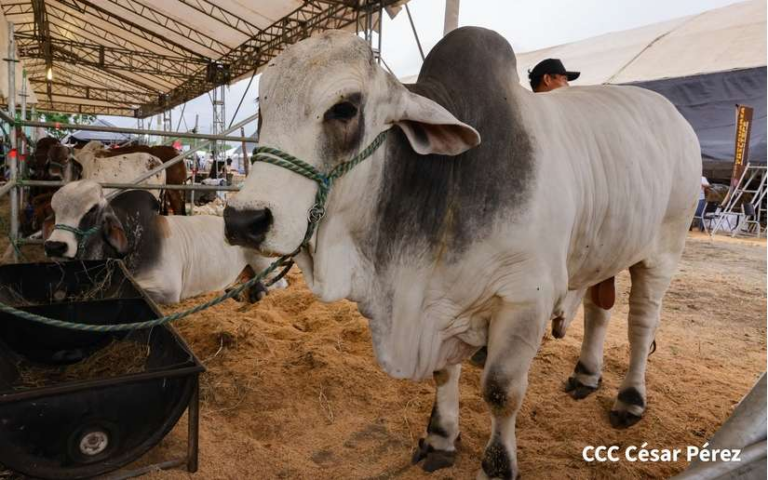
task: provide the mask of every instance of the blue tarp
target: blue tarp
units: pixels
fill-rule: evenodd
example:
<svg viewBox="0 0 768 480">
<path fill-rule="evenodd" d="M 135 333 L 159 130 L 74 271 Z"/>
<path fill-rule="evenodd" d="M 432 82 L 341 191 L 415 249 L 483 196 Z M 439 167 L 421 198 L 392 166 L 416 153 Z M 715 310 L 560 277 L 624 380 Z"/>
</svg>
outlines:
<svg viewBox="0 0 768 480">
<path fill-rule="evenodd" d="M 85 130 L 80 130 L 72 133 L 64 139 L 64 143 L 70 143 L 74 141 L 81 143 L 86 143 L 93 140 L 99 141 L 106 145 L 113 144 L 121 144 L 129 141 L 132 139 L 132 135 L 114 132 L 104 132 Z M 97 126 L 114 127 L 114 125 L 102 119 L 96 119 L 89 125 Z"/>
<path fill-rule="evenodd" d="M 725 162 L 730 165 L 733 161 L 735 140 L 736 104 L 746 105 L 754 108 L 749 151 L 749 162 L 756 164 L 766 164 L 766 67 L 753 68 L 637 83 L 632 84 L 655 91 L 663 95 L 671 101 L 691 124 L 698 135 L 702 150 L 702 157 L 707 161 Z"/>
</svg>

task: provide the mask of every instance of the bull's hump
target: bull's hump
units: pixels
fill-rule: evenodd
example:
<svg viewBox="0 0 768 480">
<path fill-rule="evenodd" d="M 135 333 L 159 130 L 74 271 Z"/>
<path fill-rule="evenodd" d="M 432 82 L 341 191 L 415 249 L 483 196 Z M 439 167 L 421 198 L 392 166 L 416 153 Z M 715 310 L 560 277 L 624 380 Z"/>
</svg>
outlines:
<svg viewBox="0 0 768 480">
<path fill-rule="evenodd" d="M 462 27 L 449 33 L 430 51 L 421 69 L 418 80 L 420 82 L 430 79 L 435 79 L 447 87 L 451 86 L 467 91 L 473 88 L 483 88 L 498 84 L 507 84 L 511 81 L 518 81 L 516 69 L 516 56 L 509 42 L 497 32 L 479 27 Z"/>
<path fill-rule="evenodd" d="M 378 223 L 388 227 L 375 234 L 376 261 L 387 263 L 392 255 L 406 255 L 411 248 L 428 248 L 434 261 L 453 261 L 472 245 L 487 238 L 497 222 L 515 217 L 517 212 L 526 208 L 534 180 L 534 163 L 532 142 L 515 102 L 515 89 L 519 87 L 515 70 L 514 51 L 502 36 L 486 29 L 471 27 L 456 30 L 440 41 L 426 60 L 416 84 L 406 86 L 412 92 L 430 99 L 441 105 L 461 121 L 475 128 L 481 134 L 482 144 L 458 156 L 417 155 L 400 130 L 395 129 L 387 140 L 386 159 L 377 205 Z"/>
</svg>

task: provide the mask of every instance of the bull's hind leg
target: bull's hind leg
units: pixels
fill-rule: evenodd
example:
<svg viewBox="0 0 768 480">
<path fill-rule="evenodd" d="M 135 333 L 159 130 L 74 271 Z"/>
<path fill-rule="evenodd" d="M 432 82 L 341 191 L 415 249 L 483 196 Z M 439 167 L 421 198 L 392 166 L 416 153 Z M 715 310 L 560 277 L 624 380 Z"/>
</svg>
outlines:
<svg viewBox="0 0 768 480">
<path fill-rule="evenodd" d="M 490 409 L 492 416 L 492 433 L 484 453 L 482 463 L 482 470 L 478 475 L 478 479 L 515 479 L 518 475 L 515 426 L 517 413 L 522 403 L 528 382 L 528 374 L 531 363 L 538 349 L 549 319 L 549 312 L 539 307 L 509 307 L 504 309 L 492 320 L 489 331 L 488 356 L 482 380 L 484 398 Z"/>
<path fill-rule="evenodd" d="M 452 466 L 455 460 L 456 451 L 455 444 L 459 436 L 459 380 L 461 369 L 461 364 L 449 366 L 442 370 L 434 372 L 434 379 L 436 386 L 436 394 L 425 438 L 420 439 L 418 447 L 413 456 L 411 463 L 415 464 L 423 460 L 422 468 L 428 472 Z"/>
<path fill-rule="evenodd" d="M 610 310 L 603 309 L 594 303 L 592 295 L 586 294 L 583 299 L 584 311 L 584 336 L 580 356 L 573 373 L 567 380 L 565 389 L 573 398 L 578 400 L 586 397 L 596 390 L 600 386 L 603 361 L 603 345 L 610 317 Z"/>
<path fill-rule="evenodd" d="M 676 267 L 679 255 L 668 254 L 641 262 L 630 267 L 631 287 L 629 302 L 628 333 L 630 348 L 630 362 L 628 371 L 622 383 L 616 400 L 610 413 L 611 424 L 617 428 L 624 428 L 632 425 L 640 420 L 646 409 L 646 393 L 645 376 L 647 361 L 660 319 L 661 304 Z"/>
</svg>

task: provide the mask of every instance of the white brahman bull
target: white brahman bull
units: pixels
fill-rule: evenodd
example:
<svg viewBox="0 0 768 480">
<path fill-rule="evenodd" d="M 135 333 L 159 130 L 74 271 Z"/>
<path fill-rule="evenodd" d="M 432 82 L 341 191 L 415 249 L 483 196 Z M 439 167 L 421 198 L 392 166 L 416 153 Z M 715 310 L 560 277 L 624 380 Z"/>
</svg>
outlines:
<svg viewBox="0 0 768 480">
<path fill-rule="evenodd" d="M 452 464 L 458 435 L 458 383 L 461 361 L 487 343 L 488 355 L 482 379 L 484 396 L 492 415 L 492 432 L 483 457 L 480 477 L 515 478 L 517 474 L 515 419 L 526 389 L 528 370 L 551 318 L 566 324 L 587 289 L 629 268 L 632 280 L 628 324 L 631 353 L 627 372 L 610 415 L 615 426 L 628 426 L 638 420 L 646 408 L 645 362 L 659 322 L 662 299 L 677 266 L 697 199 L 701 166 L 700 147 L 692 129 L 669 101 L 650 91 L 632 87 L 601 86 L 563 88 L 547 94 L 533 94 L 519 85 L 514 52 L 502 36 L 479 27 L 454 30 L 437 44 L 426 59 L 416 85 L 403 85 L 379 66 L 366 43 L 352 34 L 330 31 L 291 46 L 267 66 L 260 81 L 261 144 L 285 151 L 326 172 L 368 146 L 383 131 L 390 130 L 383 146 L 333 185 L 319 229 L 297 260 L 309 286 L 324 302 L 350 298 L 370 321 L 375 352 L 380 365 L 393 377 L 423 380 L 433 376 L 438 387 L 432 417 L 414 457 L 427 471 Z M 229 203 L 225 215 L 228 241 L 270 254 L 289 254 L 301 243 L 317 187 L 314 182 L 281 167 L 257 161 L 242 190 Z M 586 296 L 584 346 L 569 388 L 596 389 L 601 375 L 603 342 L 609 315 Z"/>
<path fill-rule="evenodd" d="M 94 260 L 110 258 L 122 258 L 140 286 L 159 304 L 175 303 L 192 296 L 223 289 L 234 282 L 247 265 L 257 273 L 270 266 L 270 261 L 252 251 L 228 245 L 224 238 L 224 226 L 222 217 L 208 215 L 188 216 L 160 216 L 158 201 L 146 191 L 129 190 L 108 201 L 105 197 L 105 190 L 96 182 L 84 180 L 69 183 L 56 192 L 51 200 L 56 225 L 66 225 L 65 229 L 55 228 L 46 239 L 45 246 L 46 255 L 56 258 Z M 255 300 L 266 292 L 261 284 L 248 293 L 250 300 Z M 76 231 L 87 232 L 95 227 L 96 231 L 86 236 L 79 236 Z M 278 288 L 287 285 L 284 279 L 275 284 Z"/>
<path fill-rule="evenodd" d="M 104 150 L 103 143 L 94 140 L 86 144 L 83 148 L 71 155 L 70 148 L 63 145 L 57 145 L 50 148 L 49 153 L 49 175 L 53 178 L 58 178 L 65 182 L 70 182 L 83 179 L 103 183 L 131 183 L 142 174 L 146 173 L 163 164 L 160 159 L 148 153 L 132 153 L 105 158 L 98 154 Z M 144 182 L 149 184 L 166 185 L 166 171 L 162 170 Z M 160 190 L 152 190 L 152 195 L 157 199 L 160 195 Z M 106 189 L 104 194 L 109 195 L 115 189 Z"/>
</svg>

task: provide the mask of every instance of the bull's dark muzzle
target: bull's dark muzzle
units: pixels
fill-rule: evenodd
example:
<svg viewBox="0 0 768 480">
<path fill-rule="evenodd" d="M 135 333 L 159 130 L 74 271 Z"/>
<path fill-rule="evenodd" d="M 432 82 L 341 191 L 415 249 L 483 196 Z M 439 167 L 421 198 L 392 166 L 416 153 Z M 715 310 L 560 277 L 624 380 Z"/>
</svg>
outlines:
<svg viewBox="0 0 768 480">
<path fill-rule="evenodd" d="M 266 234 L 274 221 L 270 209 L 253 210 L 255 209 L 238 210 L 228 206 L 224 209 L 225 235 L 228 242 L 233 245 L 257 249 L 265 239 Z"/>
<path fill-rule="evenodd" d="M 48 257 L 62 257 L 66 254 L 68 247 L 65 242 L 53 241 L 44 241 L 44 248 L 45 252 Z"/>
</svg>

